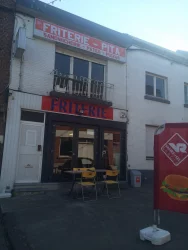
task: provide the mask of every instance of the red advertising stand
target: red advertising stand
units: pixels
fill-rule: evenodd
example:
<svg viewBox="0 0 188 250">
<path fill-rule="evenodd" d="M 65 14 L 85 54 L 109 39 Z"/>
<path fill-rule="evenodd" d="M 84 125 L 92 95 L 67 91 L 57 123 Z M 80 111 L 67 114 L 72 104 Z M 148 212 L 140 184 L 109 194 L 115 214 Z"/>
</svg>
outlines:
<svg viewBox="0 0 188 250">
<path fill-rule="evenodd" d="M 188 213 L 188 123 L 169 123 L 158 129 L 155 136 L 154 141 L 154 210 L 166 210 L 178 212 L 183 213 Z"/>
<path fill-rule="evenodd" d="M 155 134 L 154 141 L 154 225 L 150 227 L 140 230 L 140 240 L 150 240 L 153 244 L 157 245 L 161 245 L 167 242 L 171 239 L 170 233 L 157 227 L 160 223 L 160 219 L 159 210 L 165 210 L 183 213 L 188 213 L 188 123 L 167 123 L 157 129 Z"/>
</svg>

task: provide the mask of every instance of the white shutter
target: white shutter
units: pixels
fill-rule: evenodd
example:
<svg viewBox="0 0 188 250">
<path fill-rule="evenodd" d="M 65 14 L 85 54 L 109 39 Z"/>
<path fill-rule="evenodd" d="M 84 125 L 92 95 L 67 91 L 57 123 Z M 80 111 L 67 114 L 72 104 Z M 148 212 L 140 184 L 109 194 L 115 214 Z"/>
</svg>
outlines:
<svg viewBox="0 0 188 250">
<path fill-rule="evenodd" d="M 147 125 L 146 128 L 146 159 L 152 159 L 154 156 L 154 135 L 157 128 L 157 127 Z"/>
</svg>

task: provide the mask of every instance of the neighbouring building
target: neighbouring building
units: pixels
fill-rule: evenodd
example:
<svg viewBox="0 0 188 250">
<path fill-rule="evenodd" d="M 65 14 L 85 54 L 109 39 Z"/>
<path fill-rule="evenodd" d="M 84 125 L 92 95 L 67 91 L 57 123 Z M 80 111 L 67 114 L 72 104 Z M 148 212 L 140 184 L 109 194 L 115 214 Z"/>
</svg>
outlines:
<svg viewBox="0 0 188 250">
<path fill-rule="evenodd" d="M 128 153 L 128 169 L 140 169 L 146 176 L 150 177 L 154 166 L 154 153 L 153 149 L 154 143 L 154 134 L 158 126 L 168 122 L 188 122 L 188 58 L 183 57 L 179 54 L 133 37 L 132 46 L 127 51 L 127 104 L 129 116 L 127 145 Z"/>
<path fill-rule="evenodd" d="M 3 149 L 5 130 L 6 118 L 6 114 L 8 99 L 8 89 L 10 76 L 11 58 L 11 53 L 13 34 L 14 30 L 15 10 L 15 1 L 13 0 L 0 0 L 0 173 L 1 171 L 1 165 L 2 161 Z"/>
<path fill-rule="evenodd" d="M 69 178 L 65 171 L 69 170 L 74 167 L 88 167 L 93 165 L 97 168 L 114 168 L 119 170 L 121 179 L 126 181 L 126 162 L 127 158 L 126 143 L 127 128 L 126 83 L 126 47 L 130 46 L 129 35 L 126 40 L 122 34 L 89 21 L 39 1 L 27 0 L 17 0 L 15 28 L 13 46 L 11 74 L 9 93 L 5 142 L 0 187 L 0 193 L 9 193 L 15 186 L 33 183 L 47 183 L 58 182 Z"/>
</svg>

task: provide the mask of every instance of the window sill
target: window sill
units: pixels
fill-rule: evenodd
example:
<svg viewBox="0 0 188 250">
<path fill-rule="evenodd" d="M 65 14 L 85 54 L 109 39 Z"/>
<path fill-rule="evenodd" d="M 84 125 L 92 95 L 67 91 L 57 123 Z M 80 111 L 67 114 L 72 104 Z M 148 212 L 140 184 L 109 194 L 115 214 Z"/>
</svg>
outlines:
<svg viewBox="0 0 188 250">
<path fill-rule="evenodd" d="M 184 107 L 187 108 L 188 108 L 188 104 L 184 104 Z"/>
<path fill-rule="evenodd" d="M 146 160 L 154 160 L 154 157 L 148 156 L 146 156 Z"/>
<path fill-rule="evenodd" d="M 168 100 L 153 96 L 147 95 L 145 95 L 144 98 L 148 100 L 159 102 L 167 104 L 170 104 L 170 101 Z"/>
</svg>

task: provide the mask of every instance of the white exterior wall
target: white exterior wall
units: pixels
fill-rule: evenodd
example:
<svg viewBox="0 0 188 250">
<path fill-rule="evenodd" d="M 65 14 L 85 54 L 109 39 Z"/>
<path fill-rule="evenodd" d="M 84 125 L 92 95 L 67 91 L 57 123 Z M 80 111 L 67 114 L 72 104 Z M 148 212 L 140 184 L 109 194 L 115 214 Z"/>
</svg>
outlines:
<svg viewBox="0 0 188 250">
<path fill-rule="evenodd" d="M 128 115 L 129 120 L 128 125 L 128 165 L 133 169 L 153 170 L 153 160 L 146 160 L 146 130 L 145 125 L 160 125 L 166 122 L 188 122 L 188 109 L 184 107 L 184 82 L 188 82 L 188 67 L 174 63 L 156 55 L 142 51 L 128 51 L 127 56 L 127 87 Z M 144 99 L 145 93 L 145 73 L 148 72 L 167 77 L 168 91 L 168 99 L 171 104 L 167 104 Z"/>
<path fill-rule="evenodd" d="M 21 18 L 17 17 L 16 22 L 16 31 L 25 24 L 26 30 L 26 37 L 27 35 L 26 44 L 26 51 L 24 52 L 22 68 L 20 73 L 20 64 L 21 60 L 17 58 L 12 57 L 12 69 L 10 89 L 18 90 L 20 85 L 22 91 L 31 93 L 36 94 L 45 95 L 49 95 L 49 93 L 53 88 L 53 74 L 51 74 L 54 69 L 55 59 L 55 43 L 51 43 L 46 41 L 35 38 L 33 35 L 34 19 L 29 17 L 25 17 L 19 14 L 18 14 Z M 21 77 L 19 76 L 21 72 Z"/>
<path fill-rule="evenodd" d="M 126 109 L 126 64 L 122 64 L 111 61 L 108 61 L 107 66 L 107 82 L 111 83 L 115 85 L 114 90 L 114 92 L 112 100 L 113 106 L 118 109 Z"/>
<path fill-rule="evenodd" d="M 19 92 L 13 92 L 11 96 L 9 98 L 7 114 L 7 119 L 5 137 L 4 151 L 3 155 L 2 168 L 0 183 L 0 193 L 6 192 L 4 191 L 9 188 L 12 189 L 14 183 L 16 170 L 17 157 L 19 145 L 20 118 L 21 114 L 21 108 L 28 109 L 36 110 L 40 110 L 41 108 L 41 103 L 42 99 L 41 96 L 33 95 L 28 94 Z"/>
</svg>

